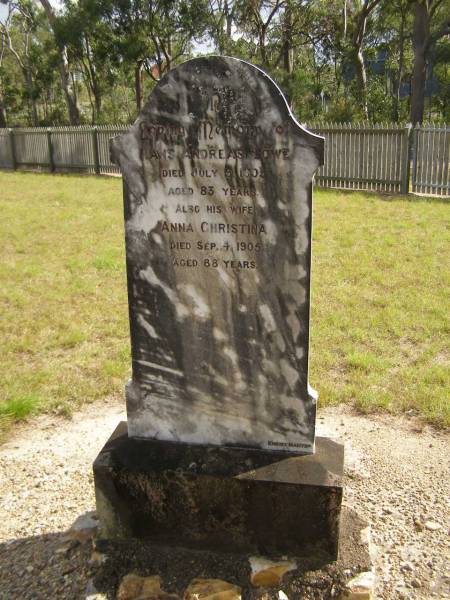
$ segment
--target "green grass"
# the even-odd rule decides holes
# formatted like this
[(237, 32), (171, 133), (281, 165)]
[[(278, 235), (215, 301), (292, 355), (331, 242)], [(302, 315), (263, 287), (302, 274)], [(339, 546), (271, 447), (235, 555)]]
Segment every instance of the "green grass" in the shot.
[(348, 402), (365, 412), (382, 409), (397, 412), (413, 410), (437, 425), (450, 425), (449, 312), (449, 245), (450, 204), (443, 201), (381, 196), (372, 194), (319, 191), (316, 195), (314, 224), (311, 383), (319, 392), (322, 404)]
[[(123, 386), (130, 372), (129, 342), (124, 255), (121, 180), (116, 178), (0, 172), (1, 241), (0, 290), (2, 357), (0, 364), (0, 429), (41, 410), (67, 414), (80, 404), (110, 395), (123, 396)], [(318, 191), (315, 198), (311, 384), (319, 391), (321, 404), (348, 402), (364, 411), (383, 410), (398, 412), (412, 409), (437, 426), (450, 424), (449, 404), (448, 303), (449, 205), (444, 202), (388, 198), (378, 195)]]
[(2, 357), (0, 368), (0, 424), (45, 410), (66, 414), (85, 401), (121, 393), (130, 368), (121, 193), (121, 183), (119, 179), (3, 172), (0, 176), (0, 189), (2, 257), (0, 269), (0, 287)]

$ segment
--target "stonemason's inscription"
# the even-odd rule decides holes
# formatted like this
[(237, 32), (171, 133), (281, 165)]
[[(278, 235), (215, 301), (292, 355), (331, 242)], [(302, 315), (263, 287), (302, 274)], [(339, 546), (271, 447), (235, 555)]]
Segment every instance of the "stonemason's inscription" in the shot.
[(322, 159), (323, 139), (304, 130), (294, 119), (278, 87), (264, 72), (238, 59), (211, 57), (191, 60), (168, 73), (157, 86), (137, 120), (127, 133), (111, 141), (112, 156), (121, 168), (124, 178), (127, 266), (133, 366), (132, 379), (126, 388), (129, 435), (203, 444), (234, 445), (308, 453), (314, 450), (316, 396), (308, 384), (311, 236), (311, 180)]

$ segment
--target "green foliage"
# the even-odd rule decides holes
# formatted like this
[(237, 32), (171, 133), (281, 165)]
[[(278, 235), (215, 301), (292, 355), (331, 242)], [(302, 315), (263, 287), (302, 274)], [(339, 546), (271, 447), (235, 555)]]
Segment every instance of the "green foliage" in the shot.
[[(358, 0), (299, 0), (250, 0), (66, 0), (51, 26), (38, 0), (19, 0), (8, 5), (14, 7), (11, 19), (0, 24), (10, 32), (14, 49), (25, 66), (20, 66), (14, 53), (5, 46), (0, 61), (0, 107), (4, 107), (9, 125), (55, 125), (69, 122), (66, 95), (62, 90), (60, 76), (61, 48), (65, 48), (72, 80), (68, 88), (79, 108), (82, 122), (103, 124), (108, 122), (127, 123), (134, 119), (142, 102), (162, 75), (176, 64), (197, 54), (211, 51), (243, 58), (263, 67), (279, 82), (301, 120), (344, 121), (405, 122), (409, 120), (410, 101), (407, 92), (415, 61), (411, 42), (416, 2), (409, 0), (379, 0), (370, 3), (372, 10), (364, 14), (365, 3)], [(449, 39), (441, 31), (450, 0), (440, 0), (430, 22), (432, 36), (428, 58), (438, 85), (432, 97), (425, 100), (427, 119), (449, 120), (450, 108)]]

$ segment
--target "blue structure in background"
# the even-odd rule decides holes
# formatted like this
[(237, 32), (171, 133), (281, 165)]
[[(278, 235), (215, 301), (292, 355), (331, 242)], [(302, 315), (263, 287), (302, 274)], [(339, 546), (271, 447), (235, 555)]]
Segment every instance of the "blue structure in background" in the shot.
[[(391, 69), (386, 66), (389, 56), (389, 48), (382, 48), (378, 50), (376, 59), (365, 58), (367, 69), (376, 75), (391, 75)], [(425, 97), (430, 98), (438, 94), (441, 89), (441, 84), (438, 78), (434, 75), (433, 70), (434, 65), (430, 62), (427, 67), (425, 90)], [(343, 78), (348, 83), (352, 81), (356, 75), (356, 70), (353, 62), (345, 62), (343, 66)], [(411, 81), (410, 79), (402, 81), (400, 88), (400, 98), (411, 97)]]

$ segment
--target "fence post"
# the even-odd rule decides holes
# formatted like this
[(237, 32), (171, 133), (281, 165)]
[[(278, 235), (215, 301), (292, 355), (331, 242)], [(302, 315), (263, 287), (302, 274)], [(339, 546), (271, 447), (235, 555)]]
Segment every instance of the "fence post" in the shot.
[(98, 130), (97, 126), (94, 126), (92, 132), (93, 155), (94, 161), (94, 166), (95, 172), (98, 176), (100, 173), (99, 155), (98, 136)]
[(51, 127), (47, 128), (47, 138), (48, 152), (49, 164), (50, 172), (54, 172), (55, 171), (55, 167), (53, 155), (53, 149), (51, 137)]
[(415, 127), (413, 128), (412, 133), (412, 142), (411, 146), (412, 146), (411, 150), (412, 154), (412, 191), (415, 192), (417, 191), (417, 169), (418, 147), (418, 134), (421, 126), (417, 123)]
[(409, 194), (410, 178), (410, 166), (411, 148), (410, 144), (411, 140), (411, 131), (412, 127), (409, 123), (405, 128), (403, 133), (404, 139), (404, 149), (402, 172), (401, 190), (400, 190), (402, 194)]
[(17, 170), (17, 164), (15, 148), (14, 135), (13, 129), (9, 128), (8, 130), (9, 136), (10, 153), (12, 166), (13, 170)]

